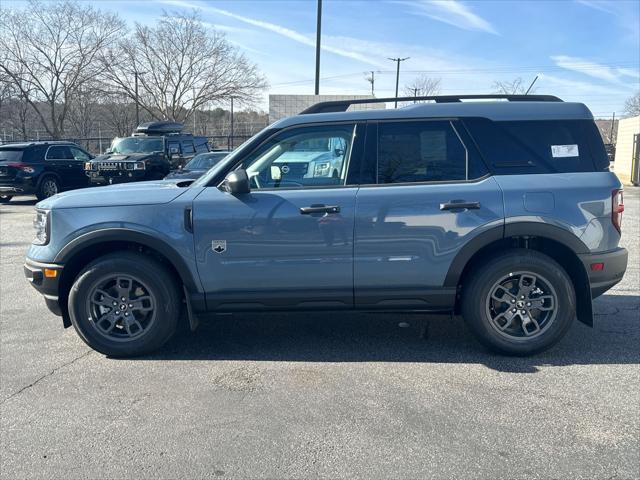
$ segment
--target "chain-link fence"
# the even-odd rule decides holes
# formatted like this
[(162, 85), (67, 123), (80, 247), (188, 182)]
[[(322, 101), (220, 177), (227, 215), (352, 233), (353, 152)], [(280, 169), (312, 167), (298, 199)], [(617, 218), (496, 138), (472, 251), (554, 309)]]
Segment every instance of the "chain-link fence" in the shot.
[[(89, 152), (96, 155), (103, 153), (108, 149), (114, 137), (103, 137), (75, 138), (71, 137), (62, 139), (39, 138), (33, 138), (26, 140), (12, 140), (0, 141), (0, 144), (6, 144), (27, 143), (37, 141), (65, 141), (74, 143), (82, 147)], [(251, 137), (248, 135), (217, 135), (215, 136), (207, 136), (209, 146), (211, 150), (232, 150)]]

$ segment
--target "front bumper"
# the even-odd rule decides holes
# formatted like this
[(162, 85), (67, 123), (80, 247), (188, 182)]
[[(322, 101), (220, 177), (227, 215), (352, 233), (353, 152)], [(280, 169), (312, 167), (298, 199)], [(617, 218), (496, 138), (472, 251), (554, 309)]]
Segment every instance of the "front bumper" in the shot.
[(109, 170), (107, 171), (89, 171), (85, 172), (89, 178), (90, 183), (94, 185), (105, 185), (123, 183), (141, 181), (146, 179), (146, 170)]
[[(63, 315), (59, 302), (59, 284), (63, 266), (56, 264), (50, 264), (37, 262), (27, 258), (24, 267), (24, 272), (27, 279), (36, 290), (44, 296), (46, 304), (50, 311), (59, 317)], [(56, 272), (54, 277), (52, 272)]]
[[(601, 295), (621, 281), (626, 270), (628, 259), (628, 251), (624, 248), (618, 248), (608, 252), (588, 254), (581, 254), (579, 257), (583, 264), (589, 278), (591, 289), (592, 299)], [(601, 270), (599, 264), (603, 264)]]

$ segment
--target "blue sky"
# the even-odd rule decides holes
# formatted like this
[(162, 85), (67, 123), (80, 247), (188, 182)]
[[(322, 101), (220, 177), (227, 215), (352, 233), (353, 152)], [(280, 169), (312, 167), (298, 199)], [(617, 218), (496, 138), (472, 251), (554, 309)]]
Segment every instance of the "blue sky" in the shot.
[[(490, 93), (493, 81), (521, 78), (528, 84), (538, 73), (537, 93), (556, 94), (567, 100), (585, 102), (598, 118), (622, 113), (624, 101), (640, 88), (640, 1), (558, 0), (519, 1), (373, 0), (367, 1), (323, 0), (321, 72), (321, 93), (366, 94), (371, 89), (364, 72), (376, 70), (376, 96), (393, 96), (395, 84), (395, 65), (386, 57), (410, 57), (401, 67), (401, 86), (423, 72), (442, 79), (442, 93)], [(219, 29), (252, 60), (257, 64), (269, 81), (268, 93), (314, 93), (316, 0), (274, 1), (131, 0), (115, 1), (93, 1), (97, 7), (116, 11), (129, 22), (153, 23), (160, 13), (198, 9), (209, 26)]]

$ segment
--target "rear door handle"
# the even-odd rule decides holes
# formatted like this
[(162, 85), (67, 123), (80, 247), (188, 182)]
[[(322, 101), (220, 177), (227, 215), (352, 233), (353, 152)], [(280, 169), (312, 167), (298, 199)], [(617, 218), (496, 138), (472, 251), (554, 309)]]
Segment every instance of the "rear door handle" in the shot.
[(447, 210), (468, 209), (480, 209), (480, 202), (467, 202), (463, 200), (453, 200), (446, 203), (440, 203), (440, 210)]
[(322, 213), (335, 214), (340, 212), (340, 207), (338, 206), (314, 205), (307, 207), (300, 207), (300, 214), (315, 214)]

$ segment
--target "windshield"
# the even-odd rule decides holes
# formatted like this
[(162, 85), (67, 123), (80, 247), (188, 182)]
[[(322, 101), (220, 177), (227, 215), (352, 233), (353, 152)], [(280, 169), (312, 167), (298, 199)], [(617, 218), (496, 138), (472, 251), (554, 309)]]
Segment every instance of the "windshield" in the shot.
[(228, 152), (222, 153), (205, 153), (196, 155), (191, 161), (186, 164), (185, 169), (202, 170), (207, 170), (216, 164), (225, 157), (227, 156)]
[(129, 137), (125, 138), (117, 138), (113, 140), (111, 147), (112, 153), (121, 154), (148, 153), (158, 152), (164, 150), (162, 137), (149, 138), (149, 137)]

